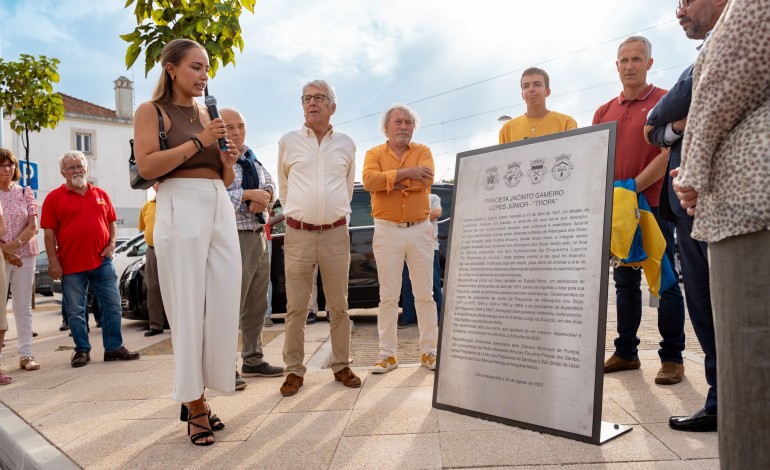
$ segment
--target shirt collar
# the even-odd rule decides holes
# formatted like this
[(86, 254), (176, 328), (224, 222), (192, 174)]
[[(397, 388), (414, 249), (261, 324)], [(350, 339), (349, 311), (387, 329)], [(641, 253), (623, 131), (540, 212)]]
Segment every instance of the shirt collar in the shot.
[[(314, 131), (305, 125), (303, 123), (303, 126), (304, 132), (306, 136), (315, 136), (315, 135)], [(330, 124), (329, 130), (326, 135), (327, 135), (331, 138), (333, 136), (334, 132), (333, 126), (330, 122)]]
[[(389, 145), (389, 141), (386, 141), (383, 145), (387, 152), (388, 152), (395, 156), (394, 152)], [(405, 153), (411, 151), (412, 147), (412, 141), (410, 141), (405, 152)]]
[(702, 43), (696, 48), (699, 52), (700, 51), (702, 47), (706, 44), (713, 30), (707, 32)]
[[(651, 82), (639, 95), (638, 97), (633, 100), (634, 101), (643, 101), (647, 99), (655, 88)], [(622, 90), (618, 97), (618, 104), (622, 104), (626, 101), (631, 101), (625, 98)]]
[[(67, 191), (71, 192), (74, 192), (78, 194), (79, 194), (76, 190), (71, 188), (65, 183), (62, 185)], [(87, 183), (86, 188), (86, 192), (90, 191), (92, 189), (92, 185), (89, 183)]]

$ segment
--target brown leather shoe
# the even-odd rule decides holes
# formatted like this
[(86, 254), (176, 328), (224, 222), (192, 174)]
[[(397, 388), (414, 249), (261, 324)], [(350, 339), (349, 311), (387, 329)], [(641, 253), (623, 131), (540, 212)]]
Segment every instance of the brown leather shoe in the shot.
[(671, 385), (679, 383), (683, 380), (684, 372), (684, 366), (685, 365), (669, 361), (661, 363), (661, 367), (655, 379), (655, 384), (667, 385)]
[(119, 347), (121, 348), (111, 351), (104, 351), (104, 362), (113, 361), (117, 361), (136, 360), (140, 358), (140, 354), (137, 352), (131, 352), (127, 350), (124, 346)]
[(280, 389), (280, 393), (284, 396), (290, 396), (295, 395), (303, 384), (304, 378), (296, 375), (292, 373), (289, 373), (286, 378)]
[(604, 373), (611, 373), (620, 371), (631, 370), (635, 370), (640, 368), (641, 364), (639, 359), (632, 360), (628, 360), (614, 354), (610, 358), (605, 361), (604, 366)]
[(349, 367), (346, 367), (339, 371), (340, 372), (335, 372), (334, 375), (336, 381), (341, 381), (344, 386), (352, 388), (356, 388), (361, 387), (362, 383), (360, 378), (353, 373)]
[(82, 367), (86, 365), (90, 360), (90, 352), (86, 351), (75, 351), (71, 357), (71, 367)]

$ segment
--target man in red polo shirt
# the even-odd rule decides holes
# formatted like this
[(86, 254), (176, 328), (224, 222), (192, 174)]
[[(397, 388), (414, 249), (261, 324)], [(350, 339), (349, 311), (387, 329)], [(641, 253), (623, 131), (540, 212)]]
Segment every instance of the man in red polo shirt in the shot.
[[(623, 41), (618, 48), (616, 66), (624, 89), (619, 96), (598, 108), (593, 119), (593, 124), (617, 121), (617, 141), (616, 145), (615, 180), (635, 179), (637, 192), (643, 192), (667, 242), (666, 254), (673, 267), (674, 263), (673, 224), (658, 217), (659, 196), (668, 158), (668, 151), (645, 143), (642, 132), (648, 113), (667, 91), (647, 83), (647, 72), (653, 64), (650, 41), (640, 36), (632, 36)], [(617, 267), (613, 272), (616, 288), (617, 320), (618, 337), (614, 340), (615, 352), (604, 364), (604, 373), (638, 369), (641, 365), (638, 356), (639, 339), (637, 335), (642, 313), (642, 297), (640, 287), (641, 271), (628, 267)], [(684, 305), (679, 283), (675, 283), (662, 293), (658, 310), (658, 326), (662, 339), (660, 343), (659, 355), (662, 365), (655, 379), (656, 384), (668, 385), (681, 382), (684, 372), (682, 353), (685, 345), (684, 326)]]
[(88, 171), (85, 155), (78, 151), (66, 152), (59, 160), (60, 168), (66, 183), (50, 192), (46, 198), (42, 209), (41, 226), (45, 231), (45, 243), (49, 261), (49, 273), (53, 280), (61, 279), (63, 292), (75, 349), (71, 359), (71, 367), (83, 367), (90, 361), (90, 346), (86, 320), (86, 290), (90, 283), (96, 297), (102, 316), (102, 331), (105, 361), (139, 359), (139, 352), (129, 352), (122, 344), (121, 323), (121, 304), (116, 275), (112, 262), (116, 232), (116, 215), (108, 195), (101, 189), (88, 184), (86, 179)]

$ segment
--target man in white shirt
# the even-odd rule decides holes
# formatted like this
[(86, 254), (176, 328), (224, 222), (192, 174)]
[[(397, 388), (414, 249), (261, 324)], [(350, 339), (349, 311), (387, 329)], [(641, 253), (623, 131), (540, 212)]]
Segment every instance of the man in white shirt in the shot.
[(304, 329), (315, 264), (320, 268), (330, 323), (332, 350), (331, 366), (335, 379), (352, 388), (361, 387), (361, 380), (351, 371), (349, 355), (351, 330), (347, 305), (348, 277), (350, 258), (350, 242), (347, 224), (353, 192), (355, 169), (355, 144), (349, 137), (333, 130), (330, 119), (336, 110), (336, 96), (331, 85), (321, 80), (314, 80), (304, 85), (301, 99), (305, 120), (303, 128), (286, 134), (280, 139), (278, 163), (279, 191), (287, 226), (284, 241), (287, 310), (283, 356), (288, 375), (280, 390), (283, 396), (295, 395), (302, 385), (305, 371), (304, 361)]

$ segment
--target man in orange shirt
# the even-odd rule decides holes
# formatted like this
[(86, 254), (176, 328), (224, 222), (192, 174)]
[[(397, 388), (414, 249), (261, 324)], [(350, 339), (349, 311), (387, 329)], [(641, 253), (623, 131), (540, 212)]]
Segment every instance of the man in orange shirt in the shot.
[(434, 174), (434, 163), (429, 147), (410, 141), (419, 121), (413, 110), (403, 105), (395, 105), (383, 115), (382, 130), (388, 139), (386, 143), (372, 148), (366, 153), (363, 171), (363, 186), (371, 193), (372, 209), (375, 225), (373, 248), (380, 286), (380, 297), (378, 324), (380, 359), (372, 368), (371, 373), (385, 373), (397, 367), (397, 322), (402, 270), (406, 260), (413, 288), (420, 336), (421, 365), (431, 370), (435, 370), (438, 333), (436, 305), (432, 294), (433, 252), (436, 237), (429, 219), (430, 209), (429, 196)]

